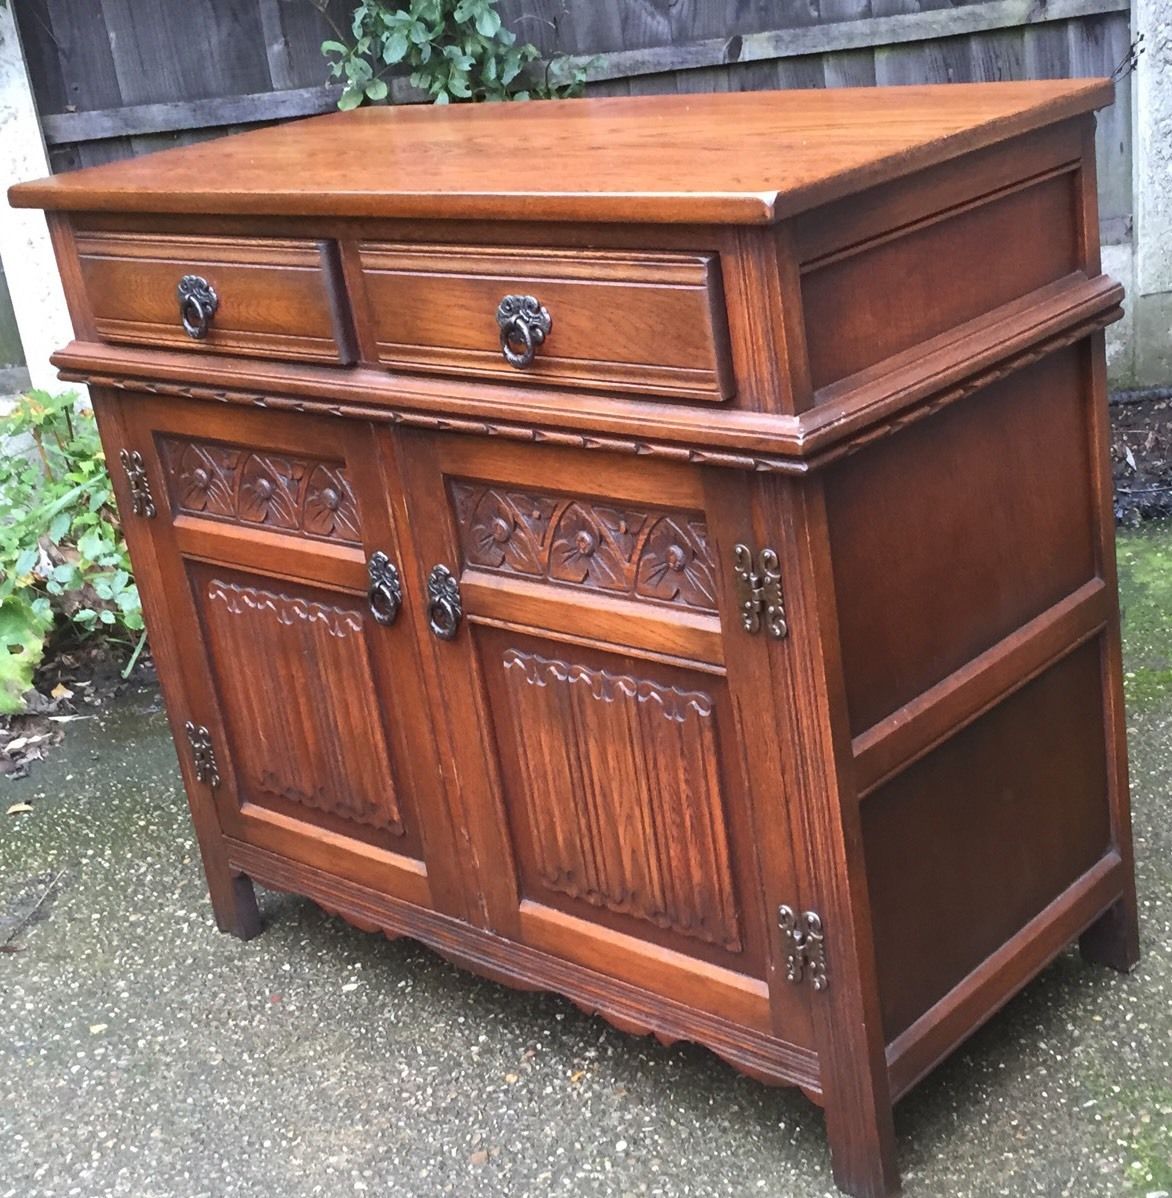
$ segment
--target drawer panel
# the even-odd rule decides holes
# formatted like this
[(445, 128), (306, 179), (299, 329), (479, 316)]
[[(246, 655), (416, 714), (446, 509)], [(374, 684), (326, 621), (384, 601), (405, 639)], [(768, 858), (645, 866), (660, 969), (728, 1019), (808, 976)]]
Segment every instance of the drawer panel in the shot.
[[(111, 232), (82, 232), (77, 236), (81, 270), (97, 333), (104, 340), (179, 349), (185, 348), (234, 354), (347, 364), (355, 359), (335, 244), (327, 241), (157, 235)], [(179, 294), (180, 280), (193, 275), (209, 284), (215, 297), (203, 337), (185, 329)], [(190, 304), (186, 316), (198, 334), (202, 315)], [(206, 295), (197, 301), (207, 307)]]
[[(719, 402), (733, 396), (734, 390), (718, 258), (714, 253), (588, 252), (530, 249), (520, 250), (365, 242), (358, 246), (379, 358), (389, 368), (531, 381)], [(509, 363), (503, 353), (498, 308), (505, 296), (533, 296), (549, 315), (549, 333), (533, 349), (532, 362), (520, 368)], [(525, 353), (524, 340), (513, 336), (514, 352)]]

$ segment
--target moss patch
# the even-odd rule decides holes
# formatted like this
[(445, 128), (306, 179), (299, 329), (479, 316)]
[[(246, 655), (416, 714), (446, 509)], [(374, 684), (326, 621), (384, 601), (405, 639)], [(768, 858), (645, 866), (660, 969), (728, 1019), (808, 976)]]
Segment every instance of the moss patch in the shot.
[(1139, 530), (1120, 530), (1117, 547), (1125, 645), (1124, 674), (1128, 708), (1142, 712), (1172, 699), (1172, 520), (1148, 522)]

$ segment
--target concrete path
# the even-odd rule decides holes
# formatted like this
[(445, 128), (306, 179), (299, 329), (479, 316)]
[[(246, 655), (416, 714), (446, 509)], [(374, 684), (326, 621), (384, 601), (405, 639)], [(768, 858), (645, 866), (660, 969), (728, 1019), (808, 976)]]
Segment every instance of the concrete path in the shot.
[[(23, 782), (0, 780), (0, 941), (60, 873), (60, 882), (16, 939), (24, 951), (0, 953), (0, 1198), (125, 1195), (129, 1198), (300, 1198), (307, 1195), (620, 1196), (819, 1198), (833, 1195), (820, 1113), (796, 1092), (757, 1086), (694, 1046), (666, 1047), (620, 1034), (554, 996), (514, 993), (462, 973), (412, 942), (361, 934), (297, 898), (261, 893), (267, 932), (247, 945), (215, 933), (170, 744), (155, 694), (130, 695), (99, 719), (69, 724), (66, 741)], [(907, 1198), (1152, 1195), (1172, 1188), (1172, 528), (1123, 537), (1130, 734), (1145, 958), (1130, 979), (1089, 967), (1068, 953), (899, 1107), (896, 1121)], [(18, 801), (31, 804), (32, 814), (4, 815)]]

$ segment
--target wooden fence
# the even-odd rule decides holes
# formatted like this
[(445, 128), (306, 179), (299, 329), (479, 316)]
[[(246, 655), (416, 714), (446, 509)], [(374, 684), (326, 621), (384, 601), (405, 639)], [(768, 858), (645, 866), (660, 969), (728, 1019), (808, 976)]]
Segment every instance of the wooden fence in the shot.
[[(507, 24), (551, 60), (554, 73), (580, 62), (588, 66), (590, 93), (603, 94), (946, 82), (1111, 74), (1127, 56), (1130, 42), (1129, 0), (689, 0), (502, 0), (500, 10)], [(65, 170), (220, 134), (229, 129), (330, 110), (339, 91), (326, 85), (320, 42), (333, 34), (328, 18), (347, 26), (351, 4), (332, 0), (326, 16), (303, 0), (13, 0), (54, 170)], [(1111, 243), (1128, 239), (1131, 223), (1131, 112), (1129, 80), (1118, 84), (1116, 106), (1101, 116), (1098, 149), (1104, 239)], [(393, 96), (401, 102), (418, 98), (400, 81)]]

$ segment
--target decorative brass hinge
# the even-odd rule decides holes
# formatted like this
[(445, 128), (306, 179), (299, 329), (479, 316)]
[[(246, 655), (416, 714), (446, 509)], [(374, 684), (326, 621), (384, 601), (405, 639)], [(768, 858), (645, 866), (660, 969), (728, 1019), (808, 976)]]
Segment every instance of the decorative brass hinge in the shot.
[(781, 905), (778, 910), (778, 924), (787, 943), (786, 968), (786, 980), (797, 985), (807, 980), (815, 991), (823, 991), (828, 987), (822, 919), (815, 911), (807, 911), (799, 915), (787, 905)]
[(142, 455), (139, 451), (122, 449), (119, 456), (127, 478), (130, 489), (133, 514), (152, 519), (156, 514), (156, 508), (151, 491)]
[(736, 544), (734, 551), (734, 558), (736, 593), (744, 629), (751, 634), (759, 633), (763, 626), (773, 638), (784, 639), (788, 631), (781, 589), (781, 575), (778, 554), (771, 548), (764, 548), (759, 554), (755, 565), (752, 551), (744, 544)]
[(196, 778), (213, 789), (219, 786), (220, 778), (216, 759), (208, 729), (188, 721), (185, 725), (185, 730), (191, 749)]

